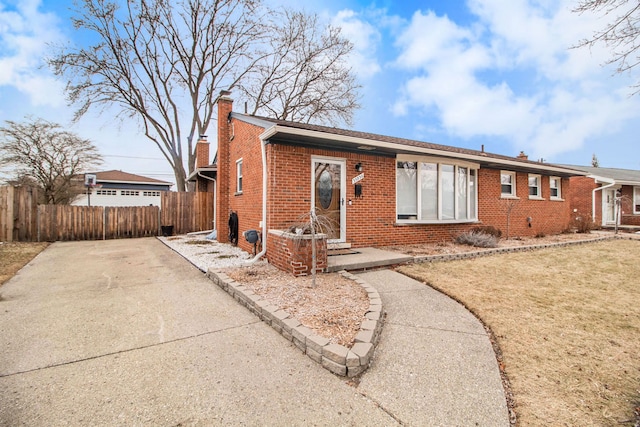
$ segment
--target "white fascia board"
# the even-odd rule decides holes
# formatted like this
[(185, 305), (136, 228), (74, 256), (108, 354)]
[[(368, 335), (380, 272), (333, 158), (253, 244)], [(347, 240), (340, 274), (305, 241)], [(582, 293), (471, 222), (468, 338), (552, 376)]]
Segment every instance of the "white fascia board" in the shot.
[(476, 155), (461, 153), (450, 152), (426, 147), (418, 147), (387, 142), (350, 136), (333, 134), (303, 129), (294, 128), (277, 125), (274, 125), (264, 131), (259, 137), (264, 141), (278, 134), (296, 135), (320, 139), (328, 139), (335, 140), (358, 146), (370, 146), (376, 148), (383, 148), (396, 150), (400, 147), (405, 151), (410, 151), (417, 154), (430, 155), (460, 159), (476, 162), (485, 163), (490, 159), (492, 163), (496, 163), (505, 166), (507, 170), (509, 166), (520, 168), (528, 168), (548, 172), (556, 172), (564, 174), (582, 175), (586, 175), (586, 173), (576, 170), (553, 166), (547, 164), (525, 163), (481, 155)]
[(587, 175), (588, 178), (592, 178), (597, 183), (616, 184), (616, 180), (614, 179), (600, 176), (591, 174)]

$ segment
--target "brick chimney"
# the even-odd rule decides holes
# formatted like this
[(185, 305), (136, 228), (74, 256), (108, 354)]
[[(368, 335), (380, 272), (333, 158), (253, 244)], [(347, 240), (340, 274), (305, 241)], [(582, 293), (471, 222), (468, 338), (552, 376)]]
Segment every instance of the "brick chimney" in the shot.
[(230, 211), (230, 191), (232, 187), (230, 180), (231, 175), (230, 150), (231, 137), (230, 132), (230, 115), (233, 109), (233, 101), (230, 96), (230, 91), (222, 90), (217, 103), (218, 113), (217, 119), (218, 127), (217, 179), (216, 192), (217, 190), (215, 210), (216, 214), (217, 236), (217, 240), (222, 243), (228, 242), (228, 236), (229, 232), (228, 223)]
[(206, 166), (210, 164), (209, 161), (209, 143), (206, 135), (200, 135), (200, 137), (196, 144), (196, 148), (195, 165), (196, 168), (201, 168)]
[(522, 151), (518, 154), (517, 158), (520, 159), (524, 160), (528, 160), (528, 155), (525, 154), (524, 151)]

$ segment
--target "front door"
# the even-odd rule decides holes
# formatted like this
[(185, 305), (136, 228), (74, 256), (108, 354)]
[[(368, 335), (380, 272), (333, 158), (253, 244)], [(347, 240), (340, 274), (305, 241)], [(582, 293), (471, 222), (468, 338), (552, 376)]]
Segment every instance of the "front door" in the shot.
[(323, 230), (328, 236), (328, 243), (341, 243), (346, 241), (345, 218), (346, 220), (345, 197), (346, 193), (345, 176), (346, 165), (344, 160), (340, 159), (320, 158), (312, 158), (312, 207), (318, 216), (321, 216), (320, 220), (327, 225)]
[(603, 225), (615, 225), (616, 219), (615, 215), (616, 211), (616, 189), (605, 189), (603, 204)]

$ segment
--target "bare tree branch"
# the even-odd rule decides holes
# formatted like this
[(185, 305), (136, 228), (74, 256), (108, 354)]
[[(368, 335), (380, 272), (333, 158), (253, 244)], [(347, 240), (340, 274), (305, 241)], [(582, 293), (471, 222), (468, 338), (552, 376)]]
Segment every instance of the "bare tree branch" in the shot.
[[(595, 32), (593, 37), (580, 41), (576, 47), (592, 47), (598, 44), (602, 43), (611, 49), (611, 57), (606, 63), (616, 66), (616, 73), (622, 73), (629, 72), (640, 63), (640, 45), (639, 41), (640, 31), (640, 3), (636, 0), (582, 0), (573, 11), (581, 14), (589, 12), (612, 17), (612, 19), (603, 30)], [(640, 81), (632, 85), (634, 95), (640, 93)]]
[(266, 9), (259, 0), (78, 0), (73, 21), (75, 28), (84, 32), (95, 42), (86, 47), (60, 47), (48, 62), (56, 74), (66, 79), (69, 101), (78, 106), (75, 117), (79, 118), (91, 108), (118, 109), (117, 117), (121, 120), (138, 117), (146, 136), (158, 147), (173, 169), (178, 190), (185, 191), (185, 159), (190, 173), (195, 165), (195, 138), (205, 133), (215, 116), (215, 108), (221, 89), (239, 88), (243, 96), (252, 103), (253, 112), (277, 118), (307, 122), (350, 123), (357, 105), (357, 84), (345, 60), (353, 47), (335, 28), (319, 29), (317, 17), (286, 11), (277, 12)]

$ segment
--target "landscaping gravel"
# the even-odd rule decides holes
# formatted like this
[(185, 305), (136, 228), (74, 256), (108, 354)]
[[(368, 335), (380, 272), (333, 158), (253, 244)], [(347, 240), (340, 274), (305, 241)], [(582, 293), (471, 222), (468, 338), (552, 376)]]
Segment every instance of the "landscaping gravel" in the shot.
[(230, 244), (220, 243), (215, 240), (209, 240), (205, 238), (207, 234), (190, 234), (170, 237), (158, 237), (158, 239), (175, 251), (193, 263), (196, 267), (205, 272), (210, 268), (218, 268), (239, 267), (245, 264), (252, 256), (239, 248)]

